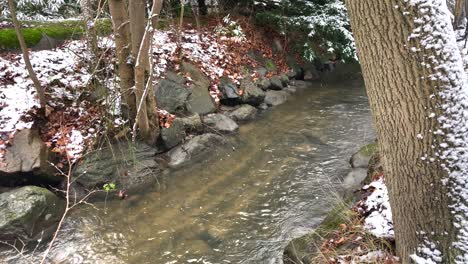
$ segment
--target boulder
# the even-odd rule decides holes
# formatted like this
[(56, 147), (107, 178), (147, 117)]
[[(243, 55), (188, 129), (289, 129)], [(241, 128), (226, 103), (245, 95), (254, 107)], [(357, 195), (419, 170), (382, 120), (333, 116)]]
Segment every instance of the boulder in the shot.
[(271, 82), (270, 80), (265, 78), (261, 78), (257, 83), (258, 87), (265, 91), (266, 90), (271, 86)]
[(289, 77), (285, 74), (281, 74), (279, 77), (284, 88), (285, 87), (289, 84)]
[(46, 189), (34, 186), (27, 186), (16, 189), (0, 194), (0, 241), (7, 241), (17, 239), (21, 239), (26, 242), (32, 239), (39, 238), (42, 232), (50, 233), (50, 228), (54, 227), (54, 224), (58, 222), (64, 212), (65, 206), (64, 201), (48, 190)]
[(241, 85), (241, 89), (243, 90), (242, 98), (242, 102), (246, 104), (251, 104), (249, 105), (257, 106), (261, 104), (264, 100), (265, 96), (265, 92), (256, 85), (248, 78), (247, 78), (242, 81)]
[(191, 139), (183, 144), (173, 149), (167, 153), (169, 160), (168, 166), (172, 167), (176, 167), (181, 166), (187, 163), (192, 160), (200, 158), (213, 151), (216, 147), (226, 143), (225, 139), (221, 136), (211, 133), (196, 136)]
[(15, 134), (12, 145), (6, 151), (3, 162), (5, 166), (0, 166), (0, 182), (10, 184), (17, 184), (25, 180), (25, 174), (34, 174), (34, 176), (46, 181), (59, 182), (62, 178), (52, 176), (56, 171), (48, 162), (50, 155), (47, 147), (41, 139), (37, 130), (33, 129), (23, 129)]
[(177, 118), (184, 126), (186, 132), (191, 133), (202, 133), (204, 129), (203, 126), (201, 119), (199, 114), (194, 113), (192, 115), (180, 118)]
[(58, 40), (48, 36), (47, 34), (43, 33), (42, 32), (42, 37), (38, 43), (31, 48), (34, 50), (49, 50), (57, 48), (57, 47), (63, 43), (63, 41)]
[(359, 151), (352, 155), (350, 162), (352, 168), (363, 168), (367, 169), (369, 164), (370, 159), (377, 149), (377, 144), (375, 143), (371, 143), (361, 148)]
[(343, 187), (345, 192), (345, 196), (350, 194), (361, 187), (363, 182), (367, 175), (367, 169), (363, 168), (353, 168), (345, 177), (343, 180)]
[(262, 67), (259, 67), (254, 70), (259, 74), (260, 77), (265, 77), (268, 71), (266, 68)]
[(170, 149), (180, 144), (184, 140), (186, 136), (185, 131), (185, 126), (183, 122), (179, 119), (176, 118), (172, 123), (170, 127), (168, 128), (162, 128), (160, 133), (161, 139), (166, 149)]
[(282, 104), (286, 101), (289, 96), (289, 94), (285, 91), (272, 91), (272, 90), (266, 92), (265, 103), (269, 106), (276, 106)]
[(224, 78), (220, 80), (220, 82), (219, 89), (221, 93), (221, 97), (220, 99), (222, 104), (227, 105), (235, 105), (239, 104), (241, 100), (241, 96), (239, 95), (237, 85), (232, 82), (228, 79)]
[(304, 71), (301, 67), (297, 66), (295, 67), (293, 67), (289, 72), (288, 70), (287, 76), (290, 80), (294, 79), (299, 80), (303, 80), (304, 78)]
[(161, 171), (159, 164), (155, 161), (155, 156), (158, 150), (138, 141), (134, 144), (130, 142), (124, 142), (112, 145), (90, 153), (85, 159), (83, 163), (78, 165), (73, 174), (77, 184), (89, 190), (96, 189), (102, 189), (103, 185), (107, 183), (115, 183), (118, 189), (138, 190), (156, 182), (158, 176)]
[(259, 109), (264, 110), (268, 109), (269, 106), (265, 103), (263, 103), (259, 105), (258, 108)]
[(308, 69), (309, 70), (306, 70), (304, 74), (304, 78), (302, 78), (306, 81), (312, 81), (316, 80), (320, 78), (319, 73), (318, 75), (317, 71)]
[(297, 92), (297, 88), (294, 86), (289, 86), (283, 89), (283, 90), (290, 94), (293, 94)]
[(244, 121), (249, 121), (255, 118), (255, 117), (257, 113), (257, 109), (254, 107), (250, 105), (244, 104), (246, 105), (243, 105), (237, 109), (229, 113), (228, 116), (234, 120), (235, 121), (241, 122)]
[(270, 86), (267, 88), (270, 90), (281, 90), (283, 88), (283, 84), (279, 76), (273, 76), (270, 80)]
[(232, 133), (237, 131), (239, 127), (236, 122), (227, 116), (223, 114), (213, 113), (215, 114), (210, 114), (204, 117), (203, 119), (203, 123), (208, 127), (222, 133)]
[(301, 80), (295, 80), (291, 82), (291, 86), (292, 85), (299, 89), (304, 89), (312, 86), (311, 85), (311, 84), (312, 83)]
[(214, 112), (216, 110), (216, 106), (214, 101), (209, 92), (210, 80), (201, 72), (199, 68), (192, 64), (185, 62), (181, 63), (181, 70), (186, 73), (189, 74), (193, 81), (193, 83), (190, 87), (191, 89), (191, 93), (189, 96), (186, 107), (189, 112), (193, 113), (197, 113), (202, 115)]
[(183, 112), (186, 110), (186, 105), (188, 101), (191, 91), (185, 85), (169, 79), (164, 79), (159, 82), (155, 92), (157, 103), (159, 108), (166, 110), (172, 113)]

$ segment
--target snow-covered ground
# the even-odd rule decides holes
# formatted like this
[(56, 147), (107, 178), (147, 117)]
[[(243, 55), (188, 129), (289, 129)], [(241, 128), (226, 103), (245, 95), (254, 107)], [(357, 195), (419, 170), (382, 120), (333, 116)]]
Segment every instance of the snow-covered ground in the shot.
[[(48, 145), (67, 151), (77, 157), (87, 148), (78, 144), (91, 145), (90, 141), (95, 138), (100, 130), (100, 121), (91, 116), (97, 111), (89, 111), (90, 104), (82, 101), (80, 97), (87, 86), (92, 77), (91, 71), (88, 67), (89, 54), (84, 40), (75, 40), (53, 50), (34, 51), (30, 52), (30, 57), (34, 70), (42, 85), (46, 90), (46, 96), (48, 100), (47, 114), (52, 113), (52, 121), (59, 122), (54, 114), (56, 110), (60, 109), (62, 114), (71, 115), (78, 119), (83, 119), (74, 124), (71, 119), (66, 125), (66, 129), (57, 130), (55, 134), (48, 135)], [(152, 51), (153, 55), (154, 69), (153, 73), (155, 85), (165, 74), (168, 67), (178, 69), (181, 58), (195, 63), (211, 79), (210, 94), (218, 102), (220, 93), (218, 89), (219, 78), (224, 75), (228, 76), (233, 82), (239, 84), (241, 79), (245, 77), (239, 65), (251, 62), (245, 54), (239, 54), (232, 50), (230, 44), (236, 41), (236, 46), (243, 46), (237, 39), (217, 35), (212, 32), (198, 32), (194, 30), (185, 30), (182, 35), (179, 54), (176, 34), (172, 31), (155, 31)], [(0, 56), (0, 161), (4, 156), (5, 152), (18, 130), (31, 127), (34, 121), (34, 114), (39, 105), (36, 91), (25, 67), (21, 54), (8, 53)], [(109, 114), (119, 114), (119, 107), (120, 97), (118, 83), (114, 70), (115, 56), (111, 55), (112, 59), (108, 64), (107, 75), (103, 81), (109, 91), (109, 96), (102, 104), (108, 104), (107, 110)], [(99, 39), (99, 47), (103, 50), (109, 50), (113, 54), (115, 46), (112, 36)], [(191, 80), (190, 76), (184, 76), (189, 84)], [(94, 121), (87, 125), (86, 118)], [(65, 142), (58, 140), (62, 137), (66, 137)], [(251, 44), (246, 39), (244, 44)], [(65, 144), (72, 144), (68, 148)]]
[(369, 215), (365, 218), (364, 223), (364, 228), (371, 233), (377, 237), (384, 238), (394, 238), (394, 234), (392, 216), (387, 187), (386, 187), (384, 178), (382, 177), (378, 179), (373, 181), (369, 184), (363, 187), (362, 189), (365, 190), (373, 189), (372, 193), (368, 196), (364, 202), (364, 207), (366, 211)]

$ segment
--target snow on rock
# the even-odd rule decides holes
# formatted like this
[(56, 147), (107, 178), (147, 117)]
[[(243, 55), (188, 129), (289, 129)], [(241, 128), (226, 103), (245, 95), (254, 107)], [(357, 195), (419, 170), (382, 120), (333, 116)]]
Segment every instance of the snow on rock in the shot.
[(383, 176), (379, 179), (372, 182), (368, 185), (365, 186), (361, 189), (366, 190), (373, 189), (372, 193), (367, 197), (364, 203), (365, 212), (370, 213), (365, 219), (364, 222), (364, 228), (370, 232), (377, 237), (386, 238), (393, 238), (394, 236), (391, 207), (390, 208), (388, 192)]

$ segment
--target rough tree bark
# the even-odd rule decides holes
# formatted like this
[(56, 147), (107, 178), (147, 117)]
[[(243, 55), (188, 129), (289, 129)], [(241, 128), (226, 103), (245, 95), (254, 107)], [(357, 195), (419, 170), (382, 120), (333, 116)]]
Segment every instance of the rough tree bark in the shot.
[(32, 80), (39, 98), (40, 108), (45, 110), (46, 104), (45, 92), (33, 69), (29, 56), (29, 52), (22, 33), (21, 30), (21, 23), (17, 20), (15, 4), (13, 0), (8, 0), (9, 8), (13, 24), (14, 24), (16, 34), (19, 42), (26, 68), (31, 79)]
[[(443, 133), (449, 133), (448, 128), (442, 128), (437, 118), (444, 115), (441, 105), (449, 103), (441, 93), (441, 87), (450, 87), (455, 84), (444, 71), (434, 66), (437, 62), (451, 60), (446, 58), (447, 53), (433, 48), (423, 47), (412, 34), (418, 26), (432, 28), (437, 21), (428, 21), (424, 19), (425, 13), (434, 11), (430, 5), (426, 10), (413, 5), (407, 0), (346, 0), (348, 10), (355, 39), (378, 136), (380, 149), (383, 161), (393, 215), (397, 253), (402, 259), (403, 263), (410, 263), (410, 255), (418, 253), (417, 246), (427, 246), (428, 242), (435, 242), (435, 248), (440, 251), (439, 263), (453, 263), (454, 255), (460, 255), (452, 247), (457, 238), (458, 230), (453, 226), (454, 218), (450, 208), (453, 203), (449, 197), (449, 184), (443, 185), (449, 173), (444, 168), (443, 160), (439, 159), (445, 137)], [(443, 49), (451, 39), (442, 38), (434, 34), (431, 38), (439, 43)], [(457, 63), (461, 58), (459, 54), (452, 59)], [(438, 0), (423, 1), (437, 4)], [(451, 33), (454, 41), (454, 32), (450, 29)], [(431, 14), (425, 18), (432, 19)], [(438, 78), (427, 78), (435, 75)], [(416, 18), (419, 23), (415, 25)]]
[(120, 80), (120, 90), (126, 106), (122, 107), (125, 115), (131, 120), (135, 120), (136, 114), (136, 105), (135, 94), (133, 93), (134, 79), (134, 74), (133, 67), (129, 61), (131, 49), (130, 29), (125, 0), (109, 0), (109, 9), (113, 25), (113, 29), (115, 36), (116, 51), (119, 65), (118, 64), (118, 69)]

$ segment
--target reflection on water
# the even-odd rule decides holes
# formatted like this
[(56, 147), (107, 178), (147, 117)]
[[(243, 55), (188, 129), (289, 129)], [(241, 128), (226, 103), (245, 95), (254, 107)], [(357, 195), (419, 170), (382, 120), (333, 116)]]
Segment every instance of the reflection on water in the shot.
[[(129, 199), (97, 204), (99, 211), (87, 206), (74, 211), (67, 222), (54, 251), (54, 263), (277, 263), (281, 263), (282, 250), (290, 239), (306, 233), (313, 228), (333, 205), (334, 195), (333, 190), (340, 187), (339, 178), (344, 175), (348, 167), (347, 161), (351, 153), (374, 138), (368, 104), (363, 88), (317, 85), (295, 95), (288, 103), (267, 111), (256, 122), (242, 126), (240, 130), (240, 137), (232, 138), (232, 144), (215, 155), (210, 159), (176, 171), (169, 172), (160, 182), (158, 186), (148, 186), (147, 193), (130, 195)], [(22, 263), (15, 257), (6, 262)]]

